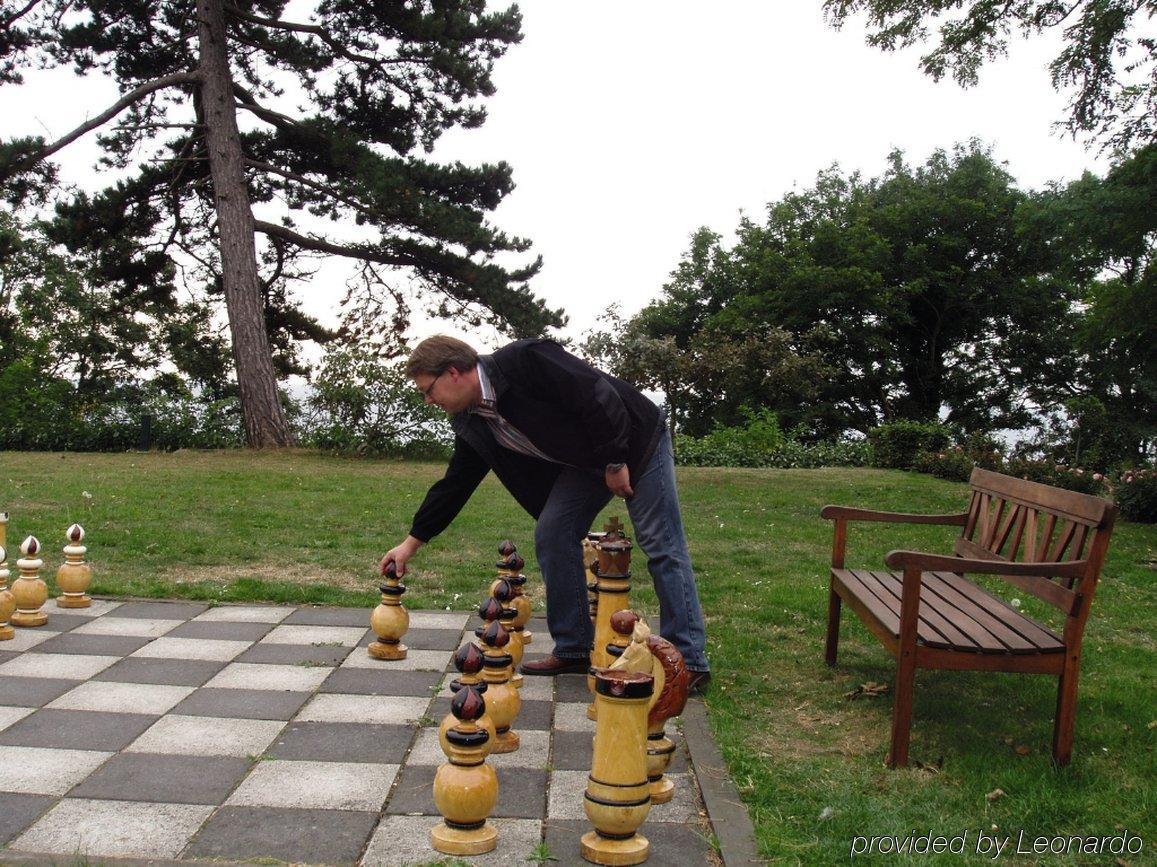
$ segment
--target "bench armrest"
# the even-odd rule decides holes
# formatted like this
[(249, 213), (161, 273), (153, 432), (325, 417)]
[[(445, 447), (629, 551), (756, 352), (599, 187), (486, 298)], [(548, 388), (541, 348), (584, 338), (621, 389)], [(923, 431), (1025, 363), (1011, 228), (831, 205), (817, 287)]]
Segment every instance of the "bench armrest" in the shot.
[(930, 515), (886, 512), (836, 505), (826, 505), (819, 514), (823, 519), (922, 524), (953, 525), (965, 526), (967, 513), (940, 515)]
[(907, 550), (893, 550), (886, 555), (885, 562), (892, 569), (1005, 575), (1078, 578), (1083, 576), (1088, 565), (1088, 560), (1053, 562), (1014, 562), (1003, 560), (973, 559)]

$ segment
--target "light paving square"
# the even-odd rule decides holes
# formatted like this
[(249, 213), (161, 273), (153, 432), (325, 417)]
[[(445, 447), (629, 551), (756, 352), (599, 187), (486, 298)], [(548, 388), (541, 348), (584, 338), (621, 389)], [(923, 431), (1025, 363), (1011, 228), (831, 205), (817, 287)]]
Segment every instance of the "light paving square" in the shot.
[(0, 676), (82, 680), (90, 678), (119, 661), (120, 657), (112, 656), (69, 654), (44, 654), (29, 652), (0, 666)]
[(0, 644), (0, 650), (15, 652), (22, 652), (28, 650), (61, 633), (57, 631), (52, 631), (43, 627), (35, 628), (23, 628), (17, 627), (13, 638)]
[(305, 692), (315, 691), (332, 671), (330, 667), (307, 667), (290, 665), (231, 663), (204, 685), (207, 688), (282, 690)]
[(409, 650), (405, 659), (386, 661), (371, 658), (364, 648), (356, 648), (340, 665), (344, 668), (381, 669), (387, 667), (394, 670), (409, 671), (444, 671), (451, 661), (452, 652), (444, 650)]
[(97, 681), (89, 681), (64, 694), (48, 704), (47, 708), (93, 711), (150, 714), (164, 714), (194, 691), (194, 687)]
[[(372, 837), (361, 863), (365, 867), (396, 867), (437, 862), (441, 856), (430, 846), (429, 831), (442, 821), (438, 816), (384, 816)], [(468, 862), (472, 867), (504, 867), (531, 863), (529, 857), (540, 843), (543, 823), (536, 819), (489, 819), (488, 823), (498, 832), (498, 847), (490, 853), (469, 857)]]
[(279, 623), (296, 609), (292, 607), (278, 606), (234, 606), (227, 605), (210, 608), (193, 618), (193, 622), (235, 622), (258, 623)]
[(470, 618), (474, 616), (471, 612), (457, 611), (410, 611), (409, 616), (409, 629), (449, 629), (460, 630), (465, 628)]
[(554, 728), (559, 731), (595, 732), (595, 721), (588, 719), (587, 714), (588, 703), (556, 703), (554, 717)]
[[(539, 769), (544, 769), (548, 763), (550, 740), (550, 732), (534, 730), (518, 731), (516, 719), (514, 727), (520, 738), (520, 747), (512, 753), (498, 754), (491, 753), (486, 759), (493, 767), (517, 767)], [(438, 766), (446, 762), (446, 757), (440, 745), (437, 727), (422, 728), (407, 760), (408, 765)]]
[(398, 772), (399, 765), (389, 764), (273, 760), (259, 762), (225, 803), (232, 806), (261, 806), (291, 808), (380, 811)]
[(372, 696), (337, 694), (320, 694), (313, 697), (298, 714), (296, 721), (368, 723), (392, 725), (401, 725), (416, 722), (426, 714), (430, 704), (430, 699), (420, 697)]
[(155, 638), (165, 634), (183, 623), (183, 620), (112, 617), (101, 617), (74, 629), (73, 633), (80, 634), (114, 636), (129, 636)]
[(696, 783), (692, 774), (688, 773), (666, 774), (675, 786), (672, 800), (665, 804), (653, 804), (647, 820), (652, 822), (689, 823), (699, 820), (699, 807)]
[(102, 616), (120, 607), (124, 602), (93, 599), (89, 607), (77, 609), (66, 609), (59, 606), (57, 600), (53, 599), (47, 604), (51, 610), (56, 610), (71, 615), (94, 618)]
[(129, 655), (134, 657), (218, 661), (230, 661), (251, 646), (250, 642), (244, 641), (167, 637), (160, 637)]
[(367, 616), (367, 627), (343, 627), (312, 625), (301, 625), (285, 624), (277, 626), (261, 639), (262, 643), (322, 646), (340, 646), (355, 647), (368, 632), (368, 614)]
[(164, 716), (126, 748), (125, 752), (136, 752), (204, 756), (229, 756), (244, 757), (261, 755), (286, 724), (281, 721), (257, 720), (175, 715)]
[(2, 731), (17, 721), (34, 712), (37, 708), (0, 706), (0, 731)]
[(92, 857), (159, 858), (175, 859), (214, 808), (210, 806), (74, 799), (66, 799), (58, 804), (11, 845), (13, 849), (58, 854), (70, 859), (68, 863), (82, 863)]
[(588, 772), (579, 770), (555, 770), (551, 776), (547, 812), (547, 819), (587, 819), (582, 805), (588, 780)]
[(114, 754), (110, 752), (6, 746), (0, 746), (0, 792), (10, 792), (62, 796)]

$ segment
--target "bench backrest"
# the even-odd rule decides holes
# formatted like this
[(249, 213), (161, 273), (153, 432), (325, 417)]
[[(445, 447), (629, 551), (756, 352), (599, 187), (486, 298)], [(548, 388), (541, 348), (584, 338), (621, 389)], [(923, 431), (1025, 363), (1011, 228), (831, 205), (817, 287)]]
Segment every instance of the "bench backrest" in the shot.
[(1088, 561), (1081, 578), (1053, 579), (1031, 576), (1002, 576), (1005, 580), (1038, 597), (1083, 622), (1093, 595), (1108, 546), (1117, 510), (1113, 504), (1103, 499), (976, 468), (969, 479), (972, 493), (966, 524), (955, 546), (956, 555), (963, 557), (1028, 562)]

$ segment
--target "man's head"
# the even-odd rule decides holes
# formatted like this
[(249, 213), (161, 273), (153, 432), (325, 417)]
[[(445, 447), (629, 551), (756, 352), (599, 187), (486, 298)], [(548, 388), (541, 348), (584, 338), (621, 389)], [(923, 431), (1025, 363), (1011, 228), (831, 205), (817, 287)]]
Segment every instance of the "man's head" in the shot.
[(444, 335), (436, 335), (422, 341), (412, 352), (406, 364), (406, 374), (413, 380), (428, 404), (435, 404), (451, 415), (477, 405), (481, 399), (481, 389), (477, 374), (478, 353), (468, 344), (455, 338)]

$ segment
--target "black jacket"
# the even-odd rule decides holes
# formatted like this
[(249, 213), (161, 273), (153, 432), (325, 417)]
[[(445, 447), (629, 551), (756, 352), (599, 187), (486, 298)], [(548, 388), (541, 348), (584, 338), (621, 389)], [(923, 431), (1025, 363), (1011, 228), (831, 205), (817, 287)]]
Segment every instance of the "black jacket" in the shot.
[(594, 368), (549, 340), (520, 340), (480, 359), (493, 387), (497, 412), (559, 464), (518, 453), (498, 445), (486, 420), (467, 412), (455, 414), (450, 421), (456, 435), (454, 451), (444, 477), (432, 486), (414, 517), (410, 534), (426, 542), (443, 531), (456, 516), (490, 469), (528, 513), (537, 519), (564, 464), (603, 472), (608, 463), (626, 462), (634, 479), (652, 456), (665, 425), (656, 405), (629, 384)]

